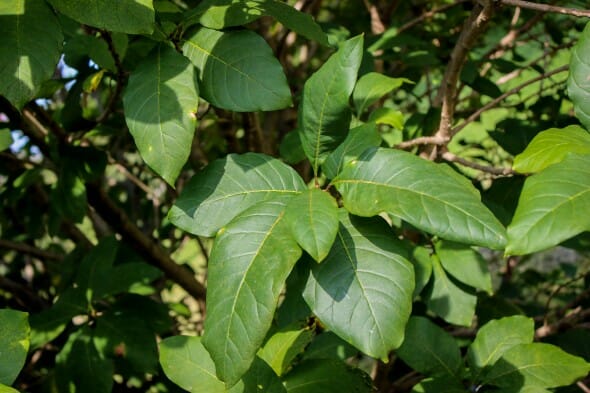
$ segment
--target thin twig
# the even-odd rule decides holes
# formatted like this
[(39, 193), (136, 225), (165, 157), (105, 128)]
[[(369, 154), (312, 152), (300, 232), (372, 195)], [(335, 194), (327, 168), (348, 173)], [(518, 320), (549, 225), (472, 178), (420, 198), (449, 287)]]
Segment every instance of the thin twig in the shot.
[(459, 164), (463, 166), (478, 170), (495, 175), (505, 176), (514, 174), (514, 171), (510, 168), (500, 168), (489, 166), (482, 165), (465, 159), (454, 154), (448, 151), (447, 151), (442, 154), (442, 158), (447, 161)]
[(467, 119), (457, 126), (451, 129), (449, 133), (451, 137), (455, 135), (463, 129), (469, 124), (474, 121), (477, 120), (482, 113), (494, 107), (506, 98), (511, 95), (515, 94), (519, 92), (524, 88), (543, 79), (549, 78), (551, 76), (568, 70), (569, 65), (565, 65), (560, 67), (534, 78), (519, 85), (501, 95), (480, 108), (467, 118)]
[(590, 389), (586, 384), (581, 381), (579, 381), (576, 383), (579, 388), (585, 393), (590, 393)]
[(15, 242), (8, 240), (0, 239), (0, 248), (3, 248), (16, 251), (36, 257), (41, 259), (48, 260), (62, 260), (63, 256), (59, 254), (37, 248), (28, 244), (20, 242)]
[(544, 338), (559, 332), (563, 328), (570, 327), (578, 322), (590, 317), (590, 309), (583, 309), (579, 307), (575, 309), (570, 313), (560, 320), (552, 324), (544, 325), (535, 330), (535, 337), (538, 339)]
[(399, 149), (408, 149), (420, 145), (443, 145), (449, 142), (448, 138), (444, 138), (437, 136), (424, 136), (413, 139), (399, 143), (395, 147)]
[(125, 74), (120, 57), (115, 47), (111, 36), (109, 32), (105, 31), (101, 31), (101, 36), (106, 43), (111, 54), (114, 60), (115, 66), (117, 71), (116, 76), (116, 83), (115, 92), (111, 95), (104, 111), (100, 114), (96, 120), (97, 123), (101, 123), (108, 118), (108, 117), (113, 111), (115, 105), (119, 98), (121, 94), (123, 89), (123, 85)]
[(418, 17), (401, 26), (397, 31), (397, 35), (421, 23), (426, 19), (430, 18), (437, 14), (445, 11), (457, 5), (458, 5), (466, 2), (470, 0), (456, 0), (455, 2), (438, 7), (424, 13)]
[(500, 0), (501, 4), (524, 8), (542, 12), (558, 13), (580, 17), (586, 17), (590, 18), (590, 10), (585, 10), (563, 7), (555, 6), (547, 4), (541, 4), (527, 1), (519, 0)]
[[(549, 311), (552, 300), (558, 295), (561, 290), (578, 281), (585, 278), (588, 274), (588, 272), (585, 272), (557, 286), (549, 295), (545, 305), (545, 311), (543, 319), (544, 325), (548, 324)], [(572, 308), (574, 307), (570, 307), (570, 309)]]

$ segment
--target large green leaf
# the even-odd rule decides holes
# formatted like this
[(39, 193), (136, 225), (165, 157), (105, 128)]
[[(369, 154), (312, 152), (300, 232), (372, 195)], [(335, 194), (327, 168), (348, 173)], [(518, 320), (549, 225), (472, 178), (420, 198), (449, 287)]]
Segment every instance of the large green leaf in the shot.
[(333, 182), (343, 196), (344, 206), (353, 214), (364, 216), (373, 216), (383, 212), (392, 214), (421, 229), (446, 239), (498, 249), (502, 249), (506, 241), (504, 227), (481, 202), (479, 194), (467, 180), (444, 165), (435, 164), (403, 151), (388, 149), (370, 149), (361, 155), (357, 161), (351, 162)]
[(279, 376), (283, 375), (290, 367), (292, 362), (298, 355), (302, 353), (309, 344), (314, 336), (314, 332), (310, 329), (306, 327), (301, 328), (297, 324), (293, 324), (274, 333), (266, 342), (257, 355), (266, 362), (274, 371)]
[(326, 260), (321, 264), (313, 266), (304, 293), (304, 298), (314, 313), (329, 329), (368, 355), (382, 359), (387, 359), (389, 351), (399, 346), (404, 339), (404, 328), (410, 315), (414, 282), (414, 275), (411, 263), (406, 260), (407, 250), (396, 240), (390, 228), (379, 218), (368, 219), (350, 216), (341, 208), (338, 236)]
[(155, 18), (155, 14), (152, 0), (88, 0), (84, 1), (70, 0), (48, 0), (60, 12), (81, 23), (103, 29), (119, 32), (134, 34), (150, 34), (154, 31)]
[(411, 393), (467, 393), (468, 391), (461, 383), (460, 381), (455, 378), (448, 376), (444, 376), (440, 377), (434, 378), (429, 378), (422, 380), (419, 384), (414, 386)]
[(25, 362), (29, 347), (29, 336), (30, 330), (27, 313), (3, 308), (0, 312), (0, 384), (11, 385), (18, 375)]
[(381, 144), (382, 140), (381, 136), (378, 131), (375, 123), (371, 122), (351, 129), (347, 137), (326, 159), (322, 166), (325, 175), (330, 179), (335, 178), (345, 165), (354, 159), (358, 158), (359, 155), (369, 148), (373, 147), (377, 147)]
[(189, 181), (169, 213), (169, 218), (173, 224), (186, 231), (201, 236), (212, 236), (237, 215), (249, 207), (274, 195), (296, 195), (307, 188), (300, 176), (290, 167), (278, 160), (261, 154), (248, 153), (241, 155), (231, 154), (222, 159), (213, 162)]
[(15, 389), (13, 389), (13, 388), (0, 383), (0, 393), (20, 393)]
[(590, 364), (578, 357), (571, 355), (557, 347), (549, 344), (539, 343), (518, 344), (506, 351), (490, 369), (484, 380), (484, 383), (502, 387), (512, 387), (533, 386), (543, 388), (550, 388), (568, 385), (585, 376), (590, 372)]
[(301, 255), (301, 250), (291, 235), (289, 228), (284, 219), (285, 209), (289, 197), (282, 197), (260, 203), (242, 213), (220, 232), (214, 243), (209, 261), (207, 313), (203, 343), (210, 353), (215, 363), (218, 377), (229, 386), (234, 385), (249, 368), (271, 325), (281, 290), (292, 268)]
[(328, 254), (336, 237), (338, 229), (338, 206), (335, 199), (326, 192), (319, 189), (312, 189), (292, 198), (287, 206), (286, 219), (290, 226), (293, 235), (301, 247), (311, 255), (317, 262), (321, 262)]
[(353, 93), (353, 100), (356, 110), (359, 115), (367, 108), (385, 95), (400, 87), (404, 83), (414, 83), (406, 78), (394, 78), (375, 72), (371, 72), (362, 76), (357, 83)]
[(508, 228), (508, 244), (506, 248), (506, 254), (513, 255), (521, 255), (531, 253), (554, 246), (567, 239), (584, 231), (590, 230), (590, 215), (584, 213), (590, 211), (590, 155), (568, 155), (562, 162), (552, 165), (541, 172), (527, 178), (519, 200), (518, 206), (512, 221)]
[(577, 125), (572, 125), (562, 129), (552, 128), (538, 133), (522, 153), (515, 157), (513, 165), (513, 170), (523, 173), (533, 173), (538, 172), (553, 164), (557, 163), (563, 160), (568, 153), (586, 154), (590, 154), (590, 133)]
[(225, 32), (203, 28), (188, 36), (183, 46), (183, 52), (192, 62), (198, 70), (202, 97), (216, 107), (240, 112), (269, 111), (282, 109), (291, 105), (291, 92), (281, 65), (274, 56), (271, 49), (262, 37), (252, 31), (244, 30)]
[(438, 256), (431, 256), (432, 268), (432, 284), (425, 289), (424, 297), (428, 308), (446, 321), (457, 325), (470, 326), (474, 317), (477, 298), (475, 295), (458, 286), (447, 274), (439, 260)]
[(492, 282), (490, 273), (488, 267), (488, 263), (481, 254), (470, 246), (444, 241), (439, 241), (436, 245), (436, 252), (445, 271), (461, 282), (477, 289), (482, 290), (490, 294), (492, 293)]
[(532, 343), (534, 335), (534, 323), (532, 319), (522, 316), (513, 316), (491, 321), (490, 321), (479, 330), (475, 339), (469, 348), (467, 358), (474, 381), (478, 381), (481, 374), (485, 369), (492, 365), (508, 350), (516, 345)]
[(191, 63), (172, 48), (163, 44), (156, 47), (144, 60), (131, 75), (123, 99), (127, 124), (144, 161), (170, 184), (173, 184), (189, 156), (196, 124), (196, 113), (198, 102), (198, 90), (195, 70)]
[(406, 337), (403, 344), (396, 352), (399, 357), (407, 364), (415, 370), (429, 376), (441, 376), (458, 377), (462, 363), (461, 355), (457, 344), (454, 338), (449, 334), (426, 318), (422, 317), (411, 317), (406, 328)]
[(93, 247), (89, 253), (85, 257), (80, 264), (75, 282), (77, 287), (86, 291), (86, 299), (89, 302), (101, 296), (104, 287), (108, 285), (112, 268), (117, 252), (119, 244), (114, 236), (101, 239), (97, 246)]
[(576, 115), (580, 121), (586, 128), (590, 130), (590, 80), (588, 76), (590, 73), (590, 24), (587, 24), (581, 35), (579, 40), (572, 50), (570, 61), (570, 66), (569, 75), (567, 83), (569, 97), (573, 102)]
[[(45, 1), (33, 0), (4, 0), (7, 6), (15, 10), (15, 14), (0, 14), (0, 78), (0, 93), (17, 108), (21, 108), (36, 95), (44, 81), (49, 79), (52, 75), (61, 53), (63, 37), (59, 23), (55, 15)], [(25, 13), (16, 13), (19, 9)]]
[(317, 175), (319, 166), (325, 159), (346, 137), (350, 126), (351, 112), (349, 105), (349, 97), (353, 91), (363, 54), (363, 36), (360, 35), (349, 40), (342, 44), (338, 51), (330, 57), (322, 67), (308, 79), (304, 86), (299, 112), (299, 131), (303, 149), (311, 162), (315, 174)]
[(291, 372), (284, 379), (284, 384), (288, 393), (368, 393), (373, 392), (369, 376), (358, 369), (354, 369), (340, 361), (324, 359), (313, 359), (301, 363)]
[(263, 16), (271, 16), (289, 29), (308, 38), (316, 41), (323, 45), (329, 45), (327, 36), (309, 14), (299, 11), (290, 5), (284, 2), (275, 0), (252, 0), (246, 2), (242, 0), (205, 0), (199, 4), (196, 8), (188, 12), (186, 17), (189, 21), (197, 19), (201, 25), (213, 29), (219, 30), (229, 27), (245, 25), (258, 19)]

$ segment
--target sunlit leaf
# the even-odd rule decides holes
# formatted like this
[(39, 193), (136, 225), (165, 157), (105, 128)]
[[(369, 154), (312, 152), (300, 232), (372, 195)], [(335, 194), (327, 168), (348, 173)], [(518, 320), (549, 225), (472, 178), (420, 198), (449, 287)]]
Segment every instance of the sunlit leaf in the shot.
[(3, 308), (0, 312), (0, 384), (11, 385), (15, 380), (25, 363), (29, 347), (29, 336), (30, 330), (27, 313)]
[(404, 83), (413, 83), (412, 81), (405, 78), (394, 78), (375, 72), (371, 72), (362, 76), (357, 83), (353, 93), (353, 100), (358, 114), (362, 114), (365, 109), (387, 94), (400, 87)]
[(306, 327), (301, 328), (295, 324), (275, 332), (266, 342), (257, 355), (265, 361), (274, 371), (279, 376), (283, 375), (290, 367), (293, 360), (304, 351), (307, 346), (311, 341), (314, 335), (312, 330)]
[(568, 94), (574, 105), (575, 112), (576, 116), (585, 127), (590, 131), (590, 79), (587, 77), (590, 73), (590, 24), (587, 24), (584, 30), (580, 35), (578, 41), (571, 51), (570, 65), (569, 70), (569, 76), (567, 82)]
[(492, 280), (486, 259), (477, 251), (469, 246), (445, 241), (441, 241), (436, 244), (436, 252), (445, 271), (461, 282), (477, 289), (482, 290), (490, 294), (492, 293)]

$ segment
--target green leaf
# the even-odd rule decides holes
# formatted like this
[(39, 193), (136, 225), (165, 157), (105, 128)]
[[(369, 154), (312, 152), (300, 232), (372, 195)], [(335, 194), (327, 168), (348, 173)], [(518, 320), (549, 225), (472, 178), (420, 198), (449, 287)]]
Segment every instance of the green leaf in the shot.
[(585, 127), (590, 130), (590, 81), (587, 76), (590, 74), (590, 24), (587, 24), (578, 41), (572, 50), (569, 67), (569, 76), (567, 82), (568, 93), (570, 98), (573, 103), (576, 116)]
[(207, 305), (207, 313), (203, 343), (210, 353), (215, 363), (218, 377), (229, 386), (234, 385), (249, 368), (271, 325), (280, 294), (286, 279), (294, 265), (301, 255), (301, 250), (291, 235), (289, 228), (284, 218), (288, 197), (284, 197), (262, 202), (243, 212), (221, 231), (215, 241), (209, 261)]
[(457, 379), (462, 365), (462, 360), (458, 345), (452, 336), (426, 318), (422, 317), (411, 317), (406, 327), (406, 337), (403, 344), (396, 352), (399, 357), (407, 364), (415, 370), (429, 376), (449, 376)]
[(344, 361), (358, 354), (358, 350), (332, 332), (328, 331), (317, 335), (306, 349), (302, 359), (332, 359)]
[(29, 347), (29, 340), (30, 330), (27, 313), (8, 309), (0, 309), (0, 384), (10, 385), (14, 382), (25, 362)]
[(59, 172), (59, 176), (56, 184), (54, 184), (50, 197), (52, 207), (58, 212), (60, 216), (64, 216), (77, 223), (81, 222), (86, 214), (88, 206), (85, 182), (70, 168), (63, 164)]
[(306, 158), (305, 153), (302, 148), (298, 130), (294, 130), (287, 133), (284, 137), (280, 144), (279, 151), (280, 149), (280, 157), (287, 163), (292, 164), (296, 164), (302, 161)]
[(133, 34), (150, 34), (154, 31), (155, 15), (152, 0), (87, 0), (82, 2), (74, 0), (49, 0), (50, 3), (60, 12), (81, 23), (103, 29), (118, 32)]
[(104, 290), (104, 286), (108, 286), (113, 263), (116, 256), (119, 244), (114, 236), (110, 236), (102, 239), (97, 246), (92, 249), (81, 262), (78, 270), (78, 274), (75, 281), (78, 288), (86, 291), (86, 298), (89, 303), (95, 299), (100, 298)]
[(513, 165), (513, 170), (523, 173), (534, 173), (539, 172), (551, 165), (562, 161), (568, 153), (586, 154), (590, 154), (590, 133), (575, 124), (562, 129), (553, 128), (543, 131), (536, 135), (527, 147), (522, 153), (515, 157)]
[(288, 393), (368, 393), (373, 392), (370, 379), (368, 376), (358, 369), (354, 369), (342, 362), (334, 360), (322, 359), (315, 359), (306, 361), (300, 364), (284, 378), (284, 384)]
[(353, 93), (353, 100), (357, 114), (362, 114), (368, 107), (387, 94), (400, 87), (404, 83), (413, 83), (412, 81), (405, 78), (394, 78), (375, 72), (371, 72), (362, 76), (357, 83)]
[[(258, 357), (256, 357), (251, 367), (242, 378), (241, 382), (228, 390), (228, 393), (286, 393), (286, 390), (281, 381), (277, 376), (269, 365), (263, 360)], [(243, 382), (243, 387), (239, 385)]]
[(483, 382), (501, 387), (534, 386), (544, 388), (549, 388), (569, 385), (581, 378), (586, 376), (590, 371), (590, 365), (581, 358), (570, 355), (554, 345), (539, 343), (530, 343), (517, 345), (506, 351), (490, 369)]
[(169, 218), (173, 224), (186, 231), (201, 236), (212, 236), (236, 216), (251, 206), (275, 195), (296, 195), (308, 188), (301, 178), (292, 168), (273, 158), (261, 154), (247, 153), (242, 155), (231, 154), (222, 159), (213, 162), (189, 181), (169, 213)]
[(419, 295), (428, 283), (432, 274), (432, 269), (433, 271), (430, 253), (431, 255), (431, 250), (425, 247), (418, 246), (413, 249), (412, 254), (410, 260), (413, 264), (415, 275), (415, 281), (416, 283), (413, 296), (415, 297)]
[(435, 378), (429, 378), (422, 380), (419, 384), (414, 386), (411, 393), (467, 393), (468, 391), (457, 379), (452, 377), (446, 376)]
[(193, 17), (198, 18), (200, 24), (209, 28), (219, 30), (229, 27), (245, 25), (254, 21), (263, 16), (271, 16), (287, 28), (309, 39), (314, 40), (323, 45), (327, 46), (329, 45), (327, 36), (309, 14), (299, 11), (290, 5), (281, 1), (271, 0), (254, 0), (245, 2), (242, 0), (205, 0), (198, 5), (195, 9), (188, 12), (187, 18), (192, 19)]
[(183, 52), (198, 69), (199, 81), (202, 97), (216, 107), (241, 112), (268, 111), (282, 109), (291, 105), (291, 92), (281, 65), (274, 56), (271, 49), (262, 37), (252, 31), (246, 30), (224, 32), (202, 28), (188, 36), (183, 46)]
[(509, 255), (521, 255), (531, 253), (554, 246), (567, 239), (590, 229), (590, 215), (581, 213), (590, 211), (590, 156), (568, 155), (562, 162), (552, 165), (541, 172), (526, 179), (513, 220), (508, 227), (508, 243), (505, 253)]
[(288, 203), (285, 218), (289, 225), (294, 237), (302, 248), (310, 254), (317, 262), (321, 262), (328, 254), (336, 237), (338, 230), (338, 206), (335, 199), (326, 192), (319, 189), (311, 189), (300, 194), (292, 198)]
[(441, 241), (436, 244), (435, 249), (443, 268), (455, 278), (459, 281), (470, 286), (484, 291), (491, 295), (493, 293), (491, 276), (488, 267), (488, 263), (482, 255), (472, 247), (452, 242)]
[(303, 296), (314, 313), (329, 329), (357, 348), (370, 356), (382, 359), (387, 359), (389, 351), (399, 346), (403, 340), (405, 325), (410, 315), (414, 282), (413, 266), (406, 259), (407, 252), (402, 244), (396, 240), (391, 230), (382, 220), (351, 217), (341, 208), (339, 231), (337, 238), (326, 260), (321, 264), (313, 266)]
[(24, 9), (24, 13), (8, 14), (0, 15), (0, 69), (0, 93), (17, 108), (21, 108), (36, 95), (44, 81), (50, 79), (61, 54), (63, 37), (59, 23), (55, 15), (45, 1), (31, 0), (9, 0), (3, 2), (16, 11)]
[(290, 367), (293, 360), (300, 354), (301, 354), (313, 338), (313, 331), (306, 327), (300, 328), (297, 324), (293, 324), (274, 333), (267, 341), (258, 353), (258, 356), (265, 361), (274, 371), (279, 376), (283, 375)]
[(139, 284), (148, 285), (155, 280), (162, 276), (162, 272), (157, 268), (145, 263), (127, 263), (115, 266), (109, 272), (110, 278), (101, 289), (100, 296), (104, 297), (105, 296), (131, 291), (135, 285)]
[(13, 144), (13, 140), (10, 129), (0, 129), (0, 151), (2, 151), (6, 150)]
[(226, 393), (225, 384), (216, 378), (215, 365), (209, 354), (201, 342), (199, 337), (177, 336), (167, 338), (161, 342), (159, 346), (160, 352), (160, 363), (164, 372), (169, 379), (185, 390), (194, 393)]
[(502, 249), (506, 241), (504, 227), (481, 202), (479, 194), (465, 178), (453, 171), (447, 166), (430, 162), (403, 151), (387, 149), (370, 149), (361, 155), (358, 160), (347, 165), (342, 172), (333, 182), (343, 197), (344, 207), (353, 214), (364, 216), (373, 216), (382, 212), (386, 212), (398, 217), (423, 230), (439, 236), (445, 239), (497, 249)]
[(156, 47), (131, 74), (123, 99), (127, 124), (144, 161), (169, 184), (173, 185), (190, 154), (193, 136), (195, 131), (198, 100), (198, 90), (194, 68), (188, 60), (171, 48), (163, 44)]
[(363, 54), (363, 36), (359, 35), (343, 43), (337, 52), (331, 56), (321, 68), (308, 79), (304, 86), (299, 112), (300, 136), (303, 149), (311, 162), (316, 177), (320, 165), (326, 158), (346, 137), (350, 125), (351, 113), (348, 101), (354, 87)]
[(4, 385), (0, 383), (0, 393), (21, 393), (14, 389), (11, 387)]
[(385, 124), (400, 130), (404, 129), (404, 117), (401, 111), (390, 108), (378, 108), (372, 112), (369, 117), (369, 120), (378, 124)]
[(479, 330), (475, 339), (468, 349), (467, 359), (474, 381), (478, 381), (482, 372), (492, 365), (508, 350), (516, 345), (532, 343), (534, 335), (534, 323), (532, 319), (522, 316), (511, 316), (496, 320), (490, 321)]
[(369, 148), (379, 146), (382, 140), (375, 123), (370, 122), (351, 129), (345, 140), (330, 154), (322, 165), (322, 169), (327, 177), (331, 179), (335, 178), (345, 165), (354, 159), (358, 158), (360, 154)]
[(433, 271), (433, 280), (432, 285), (428, 287), (424, 295), (428, 308), (445, 320), (450, 323), (463, 326), (470, 326), (474, 317), (477, 300), (475, 295), (461, 288), (450, 279), (441, 264), (437, 256), (433, 256), (431, 259)]

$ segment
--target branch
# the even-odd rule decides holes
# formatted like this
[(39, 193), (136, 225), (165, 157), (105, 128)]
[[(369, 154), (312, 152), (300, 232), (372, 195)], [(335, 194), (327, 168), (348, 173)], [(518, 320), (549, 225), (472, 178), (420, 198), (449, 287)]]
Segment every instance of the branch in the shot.
[(467, 118), (464, 122), (453, 128), (449, 132), (451, 137), (458, 133), (463, 129), (470, 123), (478, 119), (481, 114), (486, 111), (494, 107), (506, 98), (511, 95), (515, 94), (519, 92), (524, 88), (543, 79), (548, 78), (554, 75), (568, 70), (569, 65), (565, 65), (560, 67), (534, 78), (519, 85), (501, 95), (480, 108)]
[(570, 327), (580, 321), (590, 317), (590, 309), (582, 309), (580, 306), (562, 319), (552, 324), (545, 324), (537, 329), (536, 328), (535, 335), (535, 339), (541, 339), (546, 337), (557, 333), (563, 329)]
[(206, 294), (206, 290), (204, 286), (196, 280), (193, 273), (184, 267), (178, 264), (151, 238), (147, 236), (133, 223), (122, 209), (111, 200), (103, 189), (95, 184), (87, 183), (87, 194), (89, 202), (113, 229), (122, 235), (122, 237), (128, 241), (146, 261), (162, 270), (171, 280), (177, 283), (196, 299), (204, 299)]
[(397, 35), (421, 23), (426, 19), (433, 17), (435, 14), (446, 11), (448, 9), (460, 4), (461, 4), (466, 2), (470, 0), (456, 0), (455, 2), (438, 7), (424, 13), (418, 17), (403, 25), (397, 31)]
[(448, 151), (447, 151), (442, 154), (442, 158), (447, 161), (459, 164), (463, 166), (478, 170), (495, 175), (504, 175), (502, 176), (513, 175), (515, 172), (510, 168), (497, 168), (495, 167), (482, 165), (465, 159), (454, 154)]
[(425, 137), (420, 137), (399, 143), (395, 147), (399, 149), (408, 149), (415, 146), (422, 145), (443, 145), (449, 142), (449, 139), (436, 136), (423, 136)]
[(101, 123), (108, 118), (108, 116), (114, 111), (114, 107), (120, 96), (122, 92), (123, 88), (123, 83), (125, 76), (125, 71), (124, 71), (120, 57), (115, 47), (111, 36), (109, 32), (105, 31), (101, 31), (101, 36), (108, 46), (109, 51), (113, 57), (117, 71), (116, 78), (116, 84), (115, 91), (110, 97), (105, 109), (101, 114), (96, 120), (97, 123)]
[(59, 254), (37, 248), (28, 244), (20, 242), (15, 242), (8, 240), (0, 239), (0, 248), (3, 248), (16, 251), (36, 257), (41, 259), (48, 260), (62, 260), (63, 256)]
[(547, 4), (541, 4), (527, 1), (519, 0), (500, 0), (501, 4), (507, 5), (529, 9), (537, 11), (546, 12), (557, 13), (575, 16), (580, 17), (585, 17), (590, 18), (590, 11), (556, 6), (551, 5)]

